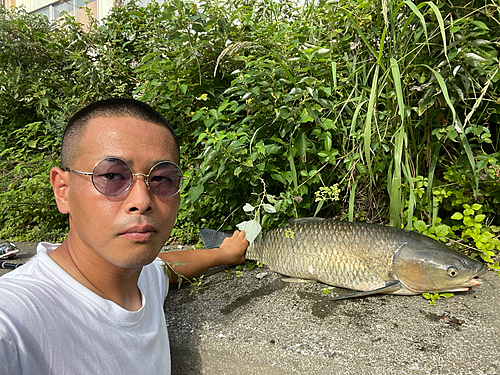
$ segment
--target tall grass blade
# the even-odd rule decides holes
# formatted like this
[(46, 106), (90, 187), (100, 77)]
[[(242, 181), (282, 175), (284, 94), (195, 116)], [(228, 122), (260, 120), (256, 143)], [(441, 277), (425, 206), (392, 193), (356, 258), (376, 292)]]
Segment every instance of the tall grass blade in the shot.
[(377, 59), (377, 63), (379, 64), (383, 55), (384, 47), (386, 37), (387, 27), (387, 23), (384, 27), (381, 38), (380, 39), (380, 44), (379, 51)]
[(408, 156), (405, 157), (405, 162), (402, 166), (405, 177), (408, 183), (409, 191), (408, 209), (407, 220), (407, 225), (405, 229), (412, 230), (413, 219), (414, 211), (416, 204), (416, 200), (414, 188), (414, 183), (412, 178), (408, 160)]
[[(343, 104), (341, 109), (338, 112), (336, 119), (335, 117), (335, 122), (340, 121), (342, 121), (342, 117), (344, 110), (349, 103), (350, 103), (351, 99), (350, 100), (351, 97), (354, 93), (356, 89), (354, 88), (353, 88), (350, 93), (348, 98), (347, 99)], [(353, 102), (357, 101), (358, 97), (352, 99)], [(351, 124), (351, 135), (353, 133), (353, 129)], [(352, 124), (353, 122), (350, 123)]]
[(433, 2), (429, 1), (422, 4), (424, 4), (429, 5), (435, 14), (440, 30), (443, 42), (443, 51), (447, 61), (449, 62), (447, 51), (447, 44), (445, 27), (443, 17), (442, 19), (441, 13), (439, 9)]
[(402, 126), (395, 135), (394, 158), (392, 164), (394, 167), (394, 172), (390, 174), (392, 178), (388, 182), (388, 188), (390, 192), (390, 221), (391, 225), (400, 228), (401, 226), (402, 200), (402, 189), (401, 166), (403, 145), (405, 143), (406, 134)]
[(420, 20), (422, 25), (426, 41), (427, 46), (430, 53), (430, 48), (429, 43), (427, 29), (427, 25), (424, 17), (418, 8), (413, 2), (409, 0), (405, 0), (404, 2)]
[(430, 67), (426, 65), (425, 66), (432, 71), (436, 78), (445, 99), (452, 112), (453, 118), (453, 122), (455, 129), (459, 135), (459, 138), (468, 158), (473, 173), (475, 178), (474, 196), (476, 196), (479, 188), (479, 180), (476, 165), (470, 144), (469, 143), (459, 118), (457, 116), (456, 111), (450, 98), (448, 92), (446, 84), (441, 74)]
[(377, 52), (376, 51), (373, 47), (371, 41), (370, 43), (366, 36), (363, 32), (359, 27), (356, 21), (352, 18), (353, 17), (349, 15), (347, 16), (351, 23), (351, 24), (356, 31), (358, 36), (364, 41), (365, 45), (373, 55), (373, 56), (377, 58), (378, 56)]
[(334, 61), (331, 62), (331, 67), (333, 86), (332, 91), (336, 90), (337, 88), (337, 63)]
[(288, 159), (290, 168), (292, 175), (292, 179), (294, 187), (294, 191), (297, 192), (298, 188), (298, 182), (296, 168), (293, 155), (293, 146), (291, 145), (289, 146)]
[(323, 200), (319, 202), (316, 209), (314, 214), (313, 217), (317, 217), (316, 216), (322, 208), (325, 201)]
[[(349, 134), (351, 137), (354, 136), (355, 132), (356, 122), (357, 124), (357, 119), (359, 115), (359, 113), (362, 107), (367, 101), (368, 100), (364, 100), (359, 102), (352, 117), (351, 122), (350, 134)], [(355, 97), (357, 98), (353, 98), (353, 102), (359, 101), (359, 99), (362, 97)]]
[(369, 100), (367, 113), (365, 121), (364, 138), (364, 148), (365, 162), (367, 166), (370, 176), (372, 184), (374, 180), (373, 172), (371, 166), (371, 158), (370, 154), (371, 150), (371, 125), (373, 114), (375, 110), (375, 104), (377, 100), (378, 96), (378, 83), (379, 69), (380, 65), (377, 63), (375, 70), (372, 81), (372, 86)]
[(292, 83), (293, 83), (294, 87), (300, 88), (294, 77), (284, 62), (278, 57), (276, 60), (278, 61), (285, 72), (285, 73)]
[(401, 76), (399, 66), (397, 60), (393, 58), (390, 58), (390, 65), (393, 78), (394, 87), (396, 91), (396, 96), (398, 104), (398, 110), (401, 122), (401, 126), (404, 126), (404, 119), (405, 117), (403, 92), (402, 91)]
[(431, 226), (435, 226), (436, 218), (432, 213), (434, 212), (433, 196), (432, 192), (433, 184), (434, 177), (437, 164), (441, 147), (441, 143), (437, 143), (431, 158), (431, 163), (429, 171), (428, 180), (428, 188), (427, 192), (428, 206), (428, 212), (431, 217)]
[(358, 182), (361, 176), (359, 174), (356, 179), (352, 185), (351, 188), (349, 199), (348, 218), (350, 222), (354, 222), (354, 206), (356, 190)]
[(399, 128), (395, 135), (394, 156), (393, 164), (394, 168), (391, 181), (388, 181), (388, 188), (390, 191), (391, 200), (390, 201), (390, 224), (396, 227), (401, 227), (402, 197), (402, 173), (401, 173), (403, 153), (403, 149), (407, 136), (404, 127), (405, 118), (404, 103), (400, 74), (400, 70), (396, 59), (390, 57), (390, 67), (392, 75), (394, 88), (396, 92), (396, 96), (398, 105), (398, 111), (400, 123)]

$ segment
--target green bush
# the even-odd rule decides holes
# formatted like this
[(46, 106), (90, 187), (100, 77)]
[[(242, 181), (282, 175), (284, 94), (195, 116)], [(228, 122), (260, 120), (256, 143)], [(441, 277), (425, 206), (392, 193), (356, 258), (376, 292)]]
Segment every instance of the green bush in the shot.
[[(69, 16), (53, 23), (20, 10), (1, 11), (0, 24), (0, 143), (4, 146), (0, 158), (1, 237), (22, 239), (61, 238), (67, 228), (63, 217), (56, 215), (47, 176), (49, 167), (58, 163), (57, 149), (62, 127), (71, 113), (94, 100), (112, 96), (136, 97), (153, 105), (173, 123), (182, 143), (182, 165), (187, 181), (174, 239), (193, 242), (201, 225), (230, 229), (247, 217), (242, 207), (247, 203), (260, 205), (263, 196), (272, 198), (280, 215), (263, 212), (261, 220), (264, 229), (284, 223), (289, 217), (317, 215), (351, 220), (360, 219), (416, 229), (442, 238), (442, 224), (451, 229), (444, 235), (471, 247), (487, 261), (494, 262), (499, 248), (495, 241), (500, 194), (498, 157), (500, 136), (496, 128), (500, 112), (498, 49), (500, 38), (499, 6), (492, 1), (478, 1), (465, 6), (451, 2), (382, 2), (362, 1), (321, 1), (303, 6), (269, 0), (252, 0), (224, 3), (208, 1), (196, 3), (173, 1), (161, 5), (154, 3), (142, 8), (132, 2), (114, 9), (101, 24), (95, 21), (85, 30)], [(468, 208), (480, 204), (481, 228), (456, 218)], [(339, 189), (339, 199), (316, 199), (319, 193)], [(492, 235), (484, 248), (480, 239)]]

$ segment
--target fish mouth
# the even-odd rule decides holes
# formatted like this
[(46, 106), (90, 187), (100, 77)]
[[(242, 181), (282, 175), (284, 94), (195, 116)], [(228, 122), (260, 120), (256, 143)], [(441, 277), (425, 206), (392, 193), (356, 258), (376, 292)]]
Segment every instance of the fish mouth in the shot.
[(464, 286), (481, 286), (484, 281), (484, 279), (478, 276), (474, 276), (465, 283)]
[(487, 270), (487, 269), (486, 265), (483, 265), (483, 266), (477, 273), (472, 276), (459, 287), (448, 290), (450, 292), (454, 292), (469, 291), (473, 287), (481, 286), (485, 280), (479, 276), (483, 275)]
[(484, 280), (481, 276), (481, 275), (485, 274), (487, 270), (487, 266), (483, 263), (483, 267), (474, 275), (465, 282), (464, 285), (466, 287), (480, 286), (483, 284)]

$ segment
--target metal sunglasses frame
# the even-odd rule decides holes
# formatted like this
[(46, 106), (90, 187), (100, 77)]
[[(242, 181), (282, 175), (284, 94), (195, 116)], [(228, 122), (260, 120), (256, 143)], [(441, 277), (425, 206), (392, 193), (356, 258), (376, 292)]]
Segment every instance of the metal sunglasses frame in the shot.
[[(98, 192), (106, 196), (118, 196), (123, 194), (129, 190), (134, 183), (134, 176), (142, 176), (145, 178), (145, 182), (149, 190), (154, 194), (162, 198), (166, 198), (174, 196), (179, 193), (182, 188), (184, 179), (182, 169), (175, 163), (168, 160), (163, 160), (158, 162), (151, 167), (148, 174), (138, 173), (133, 173), (132, 169), (125, 160), (115, 157), (107, 157), (98, 161), (94, 166), (91, 172), (85, 172), (70, 168), (64, 168), (64, 171), (74, 172), (79, 174), (88, 176), (92, 176), (91, 180), (94, 187)], [(121, 193), (112, 195), (101, 192), (96, 186), (93, 179), (94, 171), (98, 164), (105, 160), (118, 160), (123, 162), (129, 168), (132, 177), (127, 188)], [(166, 196), (159, 195), (150, 187), (149, 182), (149, 177), (154, 168), (159, 165), (165, 163), (173, 164), (176, 168), (177, 167), (180, 173), (180, 179), (179, 186), (178, 190), (174, 193), (170, 195)]]

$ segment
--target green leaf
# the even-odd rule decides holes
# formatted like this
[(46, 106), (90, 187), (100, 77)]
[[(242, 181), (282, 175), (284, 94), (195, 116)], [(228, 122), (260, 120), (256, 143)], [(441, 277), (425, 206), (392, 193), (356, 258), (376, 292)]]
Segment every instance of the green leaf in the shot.
[(248, 203), (247, 203), (243, 206), (243, 210), (246, 212), (250, 212), (254, 211), (255, 207)]
[(276, 213), (276, 209), (273, 205), (264, 203), (263, 206), (264, 210), (268, 213)]
[(323, 58), (329, 57), (330, 53), (330, 49), (326, 48), (320, 48), (314, 52), (315, 56), (320, 59)]
[(490, 30), (490, 29), (484, 22), (477, 20), (471, 20), (470, 22), (475, 25), (479, 28), (485, 30)]
[(203, 116), (205, 114), (201, 111), (196, 111), (198, 112), (195, 112), (190, 121), (191, 122), (193, 122), (197, 120)]
[(484, 220), (486, 217), (486, 215), (482, 214), (478, 214), (480, 215), (476, 215), (474, 220), (479, 223), (480, 222), (484, 221)]
[(441, 224), (442, 225), (438, 225), (435, 229), (435, 232), (436, 236), (440, 237), (444, 237), (449, 233), (450, 229), (451, 228), (447, 225)]
[(425, 232), (423, 231), (427, 230), (427, 225), (421, 220), (416, 220), (414, 223), (414, 227), (420, 232)]
[(310, 85), (316, 81), (316, 78), (312, 77), (306, 77), (302, 78), (299, 82), (300, 83), (307, 83), (305, 84)]
[(296, 138), (294, 144), (295, 148), (297, 152), (301, 158), (304, 158), (306, 154), (307, 142), (307, 138), (305, 133), (304, 132), (300, 132)]
[(188, 192), (188, 196), (191, 202), (196, 202), (204, 191), (204, 185), (197, 185), (199, 186), (194, 186), (190, 188)]
[(321, 125), (325, 130), (329, 130), (336, 129), (336, 125), (334, 121), (330, 119), (322, 119), (321, 121)]
[(255, 220), (251, 220), (249, 221), (245, 221), (238, 224), (237, 225), (238, 229), (242, 231), (245, 231), (245, 235), (249, 243), (249, 246), (251, 246), (256, 238), (260, 234), (262, 229), (260, 224)]
[(463, 214), (459, 212), (455, 212), (451, 217), (451, 219), (458, 220), (462, 220), (464, 216), (463, 215)]
[(289, 117), (290, 111), (289, 107), (285, 106), (283, 106), (278, 109), (278, 112), (281, 118), (285, 119)]
[(242, 163), (243, 165), (249, 167), (253, 167), (253, 162), (251, 156), (249, 159), (248, 157), (246, 161)]

